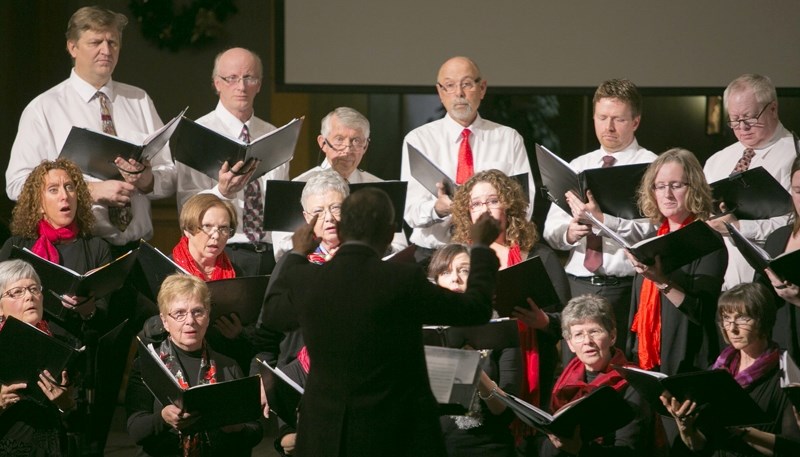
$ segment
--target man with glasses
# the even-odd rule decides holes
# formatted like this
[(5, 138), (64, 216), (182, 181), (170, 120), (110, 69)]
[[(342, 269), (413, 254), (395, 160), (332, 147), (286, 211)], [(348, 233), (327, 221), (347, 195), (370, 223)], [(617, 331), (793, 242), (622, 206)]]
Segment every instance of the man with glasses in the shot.
[[(594, 216), (619, 233), (628, 235), (631, 244), (644, 238), (652, 231), (651, 224), (645, 219), (631, 221), (605, 214), (591, 200), (584, 206), (577, 197), (571, 199), (575, 207), (572, 214), (568, 214), (555, 204), (550, 207), (543, 233), (544, 238), (554, 249), (570, 251), (565, 267), (573, 297), (588, 294), (600, 295), (612, 304), (619, 333), (616, 344), (618, 348), (624, 349), (628, 331), (628, 316), (630, 308), (630, 298), (635, 271), (625, 255), (624, 249), (592, 232), (589, 224), (580, 217), (584, 210), (590, 210)], [(657, 157), (654, 153), (640, 146), (635, 137), (641, 118), (642, 102), (637, 87), (628, 79), (611, 79), (600, 84), (593, 97), (593, 117), (596, 136), (600, 144), (600, 148), (576, 158), (569, 165), (578, 172), (588, 169), (651, 162)]]
[[(384, 181), (374, 175), (358, 168), (361, 161), (368, 148), (370, 139), (370, 124), (367, 118), (355, 109), (348, 107), (339, 107), (329, 113), (322, 119), (320, 134), (317, 139), (319, 147), (325, 157), (321, 164), (297, 176), (294, 180), (305, 182), (322, 170), (334, 170), (350, 184), (378, 182)], [(275, 255), (277, 260), (292, 249), (291, 232), (276, 232), (272, 235), (275, 242)], [(407, 246), (407, 242), (403, 232), (398, 232), (391, 243), (391, 252), (398, 252)]]
[[(225, 251), (235, 265), (242, 270), (244, 276), (263, 275), (270, 274), (275, 264), (272, 243), (272, 233), (263, 231), (263, 201), (267, 180), (288, 180), (289, 165), (284, 164), (252, 182), (248, 182), (256, 168), (245, 170), (245, 162), (232, 164), (225, 163), (220, 168), (217, 181), (179, 162), (176, 165), (178, 176), (178, 200), (179, 210), (192, 195), (207, 192), (229, 201), (237, 208), (237, 227), (243, 228), (228, 240)], [(263, 66), (260, 58), (252, 51), (242, 48), (232, 48), (217, 54), (212, 74), (212, 82), (219, 99), (215, 110), (200, 118), (196, 122), (226, 136), (248, 142), (273, 131), (275, 127), (254, 115), (254, 99), (262, 87)]]
[(410, 144), (427, 156), (432, 162), (458, 184), (462, 184), (476, 172), (491, 169), (497, 169), (510, 176), (528, 172), (530, 195), (529, 217), (533, 210), (534, 184), (526, 150), (521, 136), (514, 129), (483, 119), (478, 113), (479, 106), (486, 93), (487, 84), (475, 62), (465, 57), (452, 57), (440, 67), (437, 77), (436, 86), (441, 102), (447, 113), (443, 118), (421, 126), (408, 133), (404, 140), (402, 156), (401, 179), (408, 182), (408, 188), (404, 218), (413, 231), (410, 241), (417, 246), (416, 255), (419, 262), (426, 263), (434, 250), (450, 242), (451, 212), (451, 198), (443, 190), (435, 197), (411, 176), (407, 145)]
[[(751, 168), (762, 167), (788, 190), (790, 186), (790, 172), (797, 148), (792, 133), (781, 124), (778, 114), (778, 104), (775, 86), (768, 77), (755, 74), (745, 74), (732, 81), (724, 91), (723, 102), (728, 114), (727, 122), (738, 141), (713, 155), (705, 162), (704, 171), (708, 182), (712, 183)], [(789, 214), (765, 220), (738, 220), (732, 213), (708, 221), (710, 226), (724, 235), (728, 233), (723, 222), (730, 222), (746, 237), (762, 245), (772, 231), (787, 224)], [(726, 290), (740, 283), (752, 281), (754, 271), (731, 241), (728, 235), (723, 238), (728, 249), (729, 259), (722, 290)]]

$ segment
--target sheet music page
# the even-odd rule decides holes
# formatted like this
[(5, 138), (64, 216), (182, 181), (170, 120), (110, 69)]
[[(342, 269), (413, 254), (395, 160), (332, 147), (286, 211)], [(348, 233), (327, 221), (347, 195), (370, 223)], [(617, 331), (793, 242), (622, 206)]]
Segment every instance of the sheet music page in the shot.
[(449, 403), (453, 385), (455, 380), (459, 363), (458, 359), (454, 358), (441, 348), (425, 346), (426, 361), (431, 388), (438, 403)]

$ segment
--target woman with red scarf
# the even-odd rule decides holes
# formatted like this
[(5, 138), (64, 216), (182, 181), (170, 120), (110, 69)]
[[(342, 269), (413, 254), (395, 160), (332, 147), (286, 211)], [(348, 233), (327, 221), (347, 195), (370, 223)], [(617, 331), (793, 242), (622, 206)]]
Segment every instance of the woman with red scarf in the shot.
[[(571, 436), (550, 436), (541, 442), (537, 456), (562, 455), (644, 455), (652, 451), (653, 433), (653, 414), (647, 402), (643, 400), (635, 389), (631, 388), (612, 365), (629, 365), (622, 351), (614, 346), (617, 335), (616, 323), (612, 307), (606, 299), (597, 295), (583, 295), (570, 300), (561, 315), (562, 336), (576, 356), (567, 364), (555, 385), (551, 401), (551, 411), (555, 413), (569, 403), (587, 395), (601, 386), (610, 386), (620, 393), (635, 412), (634, 420), (610, 435), (591, 441), (582, 441), (578, 430)], [(598, 420), (602, 420), (602, 412), (598, 411)]]
[[(61, 456), (62, 452), (60, 443), (62, 431), (62, 415), (68, 414), (75, 406), (66, 371), (62, 373), (50, 373), (46, 371), (39, 375), (38, 386), (28, 387), (41, 390), (49, 401), (43, 404), (20, 392), (27, 387), (26, 383), (8, 384), (0, 384), (0, 456)], [(52, 336), (47, 322), (43, 320), (43, 294), (39, 277), (31, 265), (21, 260), (0, 261), (0, 333), (7, 318), (14, 318), (34, 326), (41, 331)]]
[[(645, 265), (629, 255), (637, 274), (635, 278), (631, 303), (631, 329), (626, 348), (628, 357), (644, 369), (659, 371), (668, 375), (708, 368), (718, 351), (719, 341), (714, 322), (716, 306), (727, 264), (727, 252), (724, 248), (700, 258), (668, 274), (662, 271), (658, 256), (654, 265)], [(707, 220), (712, 210), (712, 193), (697, 159), (693, 153), (684, 149), (674, 148), (663, 153), (647, 168), (638, 191), (638, 200), (640, 211), (656, 225), (658, 237), (677, 230), (695, 220)]]
[[(166, 333), (166, 339), (151, 335), (144, 335), (144, 343), (152, 343), (167, 368), (183, 388), (231, 380), (243, 377), (242, 371), (234, 360), (214, 351), (205, 340), (210, 318), (210, 293), (204, 282), (194, 276), (176, 274), (165, 278), (158, 295), (159, 317)], [(169, 456), (249, 456), (253, 447), (262, 440), (263, 430), (259, 422), (251, 422), (226, 426), (222, 428), (193, 433), (181, 433), (195, 423), (197, 418), (177, 406), (160, 404), (143, 382), (138, 358), (131, 369), (126, 395), (127, 429), (130, 436), (141, 448), (138, 455)]]
[(697, 411), (697, 405), (689, 400), (681, 403), (668, 395), (661, 396), (662, 402), (673, 417), (681, 435), (673, 450), (690, 450), (703, 455), (725, 456), (730, 455), (800, 455), (800, 430), (793, 414), (791, 402), (779, 385), (782, 374), (779, 361), (782, 352), (770, 336), (776, 317), (776, 310), (773, 298), (767, 288), (759, 283), (747, 283), (738, 285), (722, 294), (719, 300), (717, 316), (725, 341), (730, 345), (723, 349), (711, 368), (727, 370), (772, 421), (758, 426), (735, 429), (726, 429), (704, 419), (702, 411)]
[[(501, 269), (512, 266), (528, 258), (539, 256), (544, 264), (551, 281), (562, 303), (569, 299), (569, 288), (565, 272), (554, 252), (543, 243), (539, 243), (536, 227), (526, 216), (528, 202), (519, 183), (497, 170), (486, 170), (476, 174), (460, 187), (454, 196), (452, 205), (453, 241), (470, 245), (469, 228), (483, 213), (488, 212), (501, 223), (501, 233), (491, 246), (500, 260)], [(543, 312), (534, 306), (521, 303), (514, 316), (519, 318), (520, 344), (522, 352), (522, 398), (535, 405), (548, 405), (557, 361), (556, 344), (560, 338), (560, 331), (556, 317)]]

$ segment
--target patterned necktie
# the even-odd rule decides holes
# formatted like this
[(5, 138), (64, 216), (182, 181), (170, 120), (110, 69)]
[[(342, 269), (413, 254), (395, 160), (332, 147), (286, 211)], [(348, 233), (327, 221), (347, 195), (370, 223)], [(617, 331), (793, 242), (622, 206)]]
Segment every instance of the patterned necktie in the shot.
[[(263, 225), (264, 218), (263, 209), (264, 205), (262, 197), (261, 181), (257, 178), (246, 185), (245, 190), (243, 221), (243, 230), (249, 241), (253, 243), (260, 242), (264, 234)], [(243, 126), (239, 139), (249, 144), (250, 140), (249, 130), (246, 124)]]
[(456, 184), (460, 185), (467, 181), (469, 178), (473, 176), (474, 172), (473, 154), (469, 142), (469, 137), (472, 132), (468, 129), (464, 129), (461, 134), (462, 136), (462, 140), (459, 149), (458, 162), (456, 176)]
[[(586, 238), (586, 249), (584, 261), (584, 267), (591, 272), (595, 272), (602, 264), (603, 256), (602, 237), (590, 232)], [(613, 166), (616, 161), (616, 158), (610, 155), (604, 155), (602, 159), (603, 163), (602, 168), (607, 168)]]
[(743, 152), (742, 157), (739, 159), (731, 173), (732, 174), (743, 172), (749, 169), (750, 163), (755, 154), (753, 148), (746, 148)]
[[(108, 209), (109, 220), (119, 231), (124, 232), (132, 221), (133, 215), (132, 209), (130, 203), (125, 204), (127, 205), (121, 207), (115, 206), (109, 206)], [(117, 136), (116, 131), (109, 107), (110, 101), (105, 93), (98, 91), (95, 96), (99, 101), (101, 109), (101, 120), (103, 132), (110, 135)]]

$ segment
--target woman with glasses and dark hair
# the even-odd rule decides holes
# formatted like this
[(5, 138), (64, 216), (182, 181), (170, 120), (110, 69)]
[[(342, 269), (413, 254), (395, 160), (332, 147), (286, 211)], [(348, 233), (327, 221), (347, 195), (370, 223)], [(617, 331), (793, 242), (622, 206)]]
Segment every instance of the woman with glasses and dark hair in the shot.
[[(68, 415), (75, 407), (72, 390), (69, 386), (69, 379), (66, 371), (59, 373), (51, 373), (45, 370), (39, 377), (38, 386), (28, 386), (24, 383), (0, 384), (0, 456), (62, 456), (61, 446), (62, 430), (62, 416)], [(48, 323), (43, 320), (43, 300), (42, 288), (39, 277), (31, 265), (21, 260), (8, 260), (0, 263), (0, 333), (7, 319), (14, 318), (31, 325), (52, 337)], [(40, 389), (49, 402), (42, 403), (22, 393), (26, 386), (30, 389)]]
[(652, 452), (654, 416), (650, 407), (611, 365), (628, 366), (628, 361), (622, 351), (614, 346), (617, 335), (616, 322), (611, 304), (604, 298), (598, 295), (583, 295), (571, 299), (561, 314), (562, 336), (576, 356), (564, 368), (554, 387), (550, 408), (554, 414), (571, 402), (583, 397), (603, 386), (609, 386), (615, 389), (633, 409), (635, 416), (630, 423), (610, 434), (591, 441), (583, 441), (577, 431), (573, 436), (559, 436), (551, 435), (546, 439), (541, 439), (537, 456), (565, 455), (642, 455)]
[[(152, 339), (143, 340), (146, 344), (151, 343), (165, 365), (183, 388), (241, 378), (243, 373), (235, 361), (213, 350), (205, 339), (209, 324), (210, 308), (209, 290), (203, 281), (192, 275), (175, 274), (165, 279), (158, 294), (159, 317), (166, 332), (166, 338), (162, 340)], [(251, 422), (228, 426), (218, 429), (192, 433), (181, 432), (195, 423), (198, 418), (174, 405), (161, 405), (142, 381), (139, 358), (134, 361), (129, 380), (126, 397), (127, 425), (128, 433), (141, 448), (139, 455), (168, 456), (178, 455), (229, 456), (249, 456), (253, 447), (261, 441), (263, 431), (259, 422)]]
[[(535, 224), (526, 218), (528, 202), (519, 183), (498, 170), (487, 170), (475, 174), (456, 191), (452, 204), (453, 241), (470, 245), (472, 241), (469, 237), (469, 229), (481, 215), (487, 212), (500, 222), (501, 228), (499, 236), (490, 246), (499, 258), (501, 270), (517, 264), (528, 258), (540, 256), (562, 304), (569, 299), (569, 288), (565, 272), (554, 252), (539, 240)], [(519, 317), (520, 345), (522, 353), (522, 398), (535, 405), (547, 404), (553, 383), (557, 357), (556, 344), (561, 337), (557, 321), (529, 301), (529, 307), (523, 308), (524, 304), (516, 308), (515, 317)], [(518, 428), (521, 434), (527, 433)]]
[[(714, 323), (714, 315), (727, 263), (727, 250), (720, 249), (669, 273), (662, 271), (659, 257), (649, 267), (627, 254), (637, 273), (634, 282), (629, 323), (631, 330), (627, 344), (627, 356), (642, 368), (661, 372), (668, 375), (707, 368), (718, 351), (719, 340)], [(678, 230), (696, 220), (707, 221), (712, 209), (711, 189), (706, 180), (697, 158), (689, 150), (674, 148), (663, 153), (647, 168), (638, 191), (638, 202), (641, 213), (655, 225), (659, 236)]]
[(771, 420), (761, 425), (732, 430), (721, 427), (709, 420), (705, 420), (697, 404), (689, 400), (682, 403), (668, 395), (663, 395), (661, 400), (675, 420), (681, 438), (672, 449), (679, 452), (682, 447), (703, 455), (797, 455), (800, 448), (800, 430), (796, 421), (791, 402), (780, 386), (781, 373), (780, 364), (781, 351), (770, 335), (776, 318), (776, 311), (772, 296), (766, 287), (758, 283), (744, 283), (724, 292), (719, 299), (717, 317), (725, 342), (729, 344), (722, 352), (710, 368), (727, 370)]

